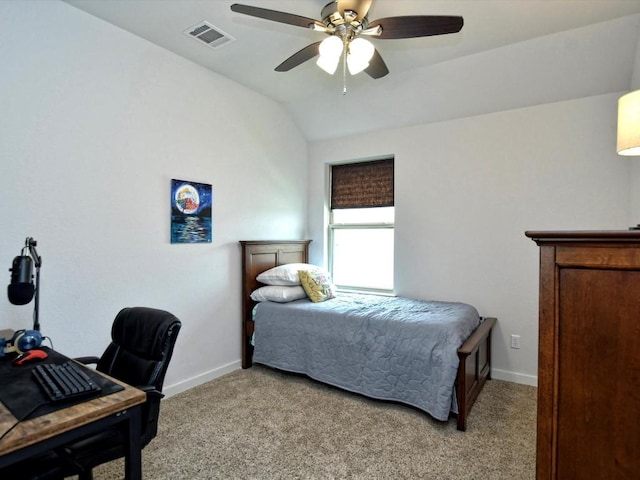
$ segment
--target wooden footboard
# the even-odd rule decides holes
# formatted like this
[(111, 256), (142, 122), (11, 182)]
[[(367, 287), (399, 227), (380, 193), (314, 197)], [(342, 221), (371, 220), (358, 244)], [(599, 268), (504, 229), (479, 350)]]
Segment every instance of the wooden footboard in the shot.
[(458, 430), (465, 431), (467, 418), (473, 404), (487, 379), (490, 379), (491, 365), (491, 332), (493, 327), (497, 322), (496, 318), (486, 317), (482, 322), (458, 350), (459, 364), (456, 385), (456, 392), (458, 407), (457, 426)]

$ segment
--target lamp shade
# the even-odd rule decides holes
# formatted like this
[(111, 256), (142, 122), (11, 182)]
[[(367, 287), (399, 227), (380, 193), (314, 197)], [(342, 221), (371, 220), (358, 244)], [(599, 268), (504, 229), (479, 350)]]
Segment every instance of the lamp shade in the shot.
[(326, 72), (333, 76), (336, 70), (340, 60), (340, 56), (333, 58), (332, 57), (320, 56), (316, 62), (316, 64)]
[(347, 62), (350, 73), (354, 75), (364, 70), (369, 66), (369, 62), (373, 56), (375, 48), (371, 42), (363, 38), (357, 38), (349, 43), (349, 53), (347, 58)]
[(341, 39), (336, 36), (330, 36), (322, 41), (319, 46), (319, 51), (320, 55), (317, 61), (317, 65), (328, 73), (333, 74), (337, 68), (344, 47)]
[(319, 52), (321, 56), (335, 57), (339, 57), (342, 52), (343, 48), (343, 42), (339, 37), (335, 36), (329, 36), (320, 43), (319, 48)]
[(617, 141), (617, 151), (619, 155), (628, 156), (640, 156), (640, 89), (620, 97), (618, 104), (618, 118)]

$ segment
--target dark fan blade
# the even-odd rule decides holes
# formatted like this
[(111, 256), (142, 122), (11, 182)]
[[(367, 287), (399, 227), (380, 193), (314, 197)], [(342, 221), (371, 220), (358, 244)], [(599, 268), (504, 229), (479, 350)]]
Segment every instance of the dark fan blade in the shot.
[(323, 26), (322, 23), (313, 19), (283, 12), (256, 7), (239, 4), (231, 4), (231, 10), (235, 12), (273, 21), (301, 27), (306, 28), (310, 28), (311, 25), (316, 24)]
[(369, 67), (366, 68), (365, 71), (368, 75), (375, 79), (381, 78), (389, 73), (389, 71), (385, 63), (376, 48), (375, 52), (369, 63)]
[(382, 32), (380, 36), (373, 38), (388, 39), (397, 39), (430, 36), (453, 33), (460, 31), (463, 25), (463, 18), (458, 16), (399, 16), (377, 19), (369, 24), (367, 28), (372, 28), (378, 25), (382, 26)]
[(275, 68), (275, 71), (282, 72), (286, 72), (318, 55), (319, 53), (319, 46), (321, 42), (320, 41), (309, 45), (297, 52), (283, 62)]

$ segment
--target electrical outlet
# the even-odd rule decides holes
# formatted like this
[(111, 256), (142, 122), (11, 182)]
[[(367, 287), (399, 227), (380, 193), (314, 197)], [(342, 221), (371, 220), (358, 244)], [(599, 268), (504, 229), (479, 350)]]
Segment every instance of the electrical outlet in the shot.
[(511, 334), (511, 348), (516, 349), (520, 349), (520, 335)]

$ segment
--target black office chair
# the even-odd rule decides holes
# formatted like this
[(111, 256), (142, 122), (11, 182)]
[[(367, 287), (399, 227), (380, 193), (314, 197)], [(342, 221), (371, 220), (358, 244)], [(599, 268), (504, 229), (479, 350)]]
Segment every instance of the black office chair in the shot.
[[(111, 333), (112, 341), (101, 357), (84, 357), (75, 359), (83, 364), (96, 364), (97, 370), (138, 388), (146, 392), (147, 398), (141, 413), (141, 446), (145, 447), (156, 435), (163, 384), (167, 369), (181, 325), (180, 321), (171, 313), (161, 310), (143, 307), (134, 307), (121, 310), (115, 318)], [(11, 474), (10, 478), (58, 480), (69, 476), (78, 475), (80, 480), (91, 480), (93, 467), (123, 457), (125, 453), (125, 440), (121, 429), (113, 428), (51, 452), (38, 458), (24, 462), (1, 472), (4, 479), (4, 473)]]
[[(96, 364), (97, 370), (147, 392), (147, 399), (142, 409), (141, 446), (145, 447), (156, 435), (164, 379), (181, 325), (180, 321), (171, 313), (161, 310), (144, 307), (133, 307), (121, 310), (115, 318), (111, 333), (112, 341), (101, 357), (84, 357), (75, 359), (85, 364)], [(79, 473), (79, 480), (92, 480), (92, 469), (101, 464), (124, 456), (124, 440), (120, 429), (111, 429), (65, 447), (62, 456), (69, 468), (64, 472), (65, 476)]]

